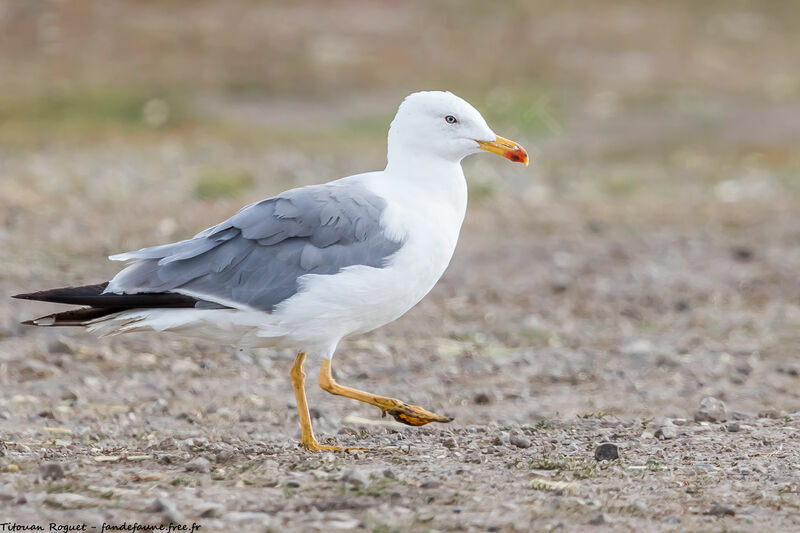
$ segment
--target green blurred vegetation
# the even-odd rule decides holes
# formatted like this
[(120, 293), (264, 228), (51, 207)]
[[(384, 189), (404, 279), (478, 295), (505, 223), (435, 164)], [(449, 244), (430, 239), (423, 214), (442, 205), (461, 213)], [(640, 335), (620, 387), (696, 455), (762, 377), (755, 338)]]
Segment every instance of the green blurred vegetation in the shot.
[(495, 184), (484, 182), (469, 181), (468, 184), (468, 189), (469, 201), (474, 204), (482, 204), (491, 202), (496, 196), (498, 191)]
[[(446, 0), (442, 2), (355, 2), (342, 6), (319, 1), (287, 3), (234, 0), (224, 2), (177, 0), (166, 4), (123, 1), (98, 9), (91, 2), (61, 3), (0, 2), (0, 44), (5, 60), (0, 63), (0, 150), (19, 153), (38, 150), (49, 143), (94, 146), (114, 139), (129, 143), (171, 140), (180, 143), (215, 142), (251, 155), (275, 151), (298, 159), (295, 165), (324, 166), (295, 176), (283, 168), (266, 170), (271, 179), (310, 180), (382, 164), (385, 135), (398, 102), (415, 90), (449, 90), (474, 103), (497, 133), (523, 143), (536, 158), (528, 172), (539, 172), (539, 179), (561, 195), (576, 192), (619, 204), (646, 197), (673, 204), (678, 191), (689, 198), (713, 197), (717, 184), (730, 181), (720, 192), (777, 189), (800, 193), (799, 123), (800, 119), (800, 47), (794, 21), (800, 17), (800, 3), (776, 0), (692, 1), (600, 0), (595, 2), (536, 0), (488, 4), (479, 0)], [(221, 161), (218, 167), (207, 166), (185, 186), (198, 198), (236, 197), (251, 186), (237, 161)], [(524, 171), (503, 165), (493, 174), (485, 172), (470, 184), (470, 195), (475, 202), (492, 205), (526, 186), (499, 182)]]
[(493, 124), (505, 125), (524, 135), (552, 135), (561, 132), (561, 122), (559, 105), (555, 100), (544, 88), (524, 87), (520, 88), (496, 88), (488, 93), (484, 100), (483, 105), (479, 105), (487, 121)]
[(129, 128), (153, 128), (178, 126), (185, 122), (189, 115), (187, 107), (179, 99), (115, 88), (94, 88), (90, 87), (62, 93), (48, 93), (32, 96), (17, 96), (5, 95), (0, 98), (0, 123), (41, 127), (51, 126), (85, 128), (114, 126)]
[(255, 180), (253, 174), (246, 170), (215, 167), (211, 167), (203, 170), (197, 178), (194, 185), (194, 196), (200, 199), (211, 199), (233, 197), (238, 196), (254, 185)]
[(394, 115), (388, 113), (386, 114), (374, 115), (352, 118), (346, 118), (335, 128), (337, 134), (350, 138), (373, 138), (377, 135), (380, 139), (385, 136)]

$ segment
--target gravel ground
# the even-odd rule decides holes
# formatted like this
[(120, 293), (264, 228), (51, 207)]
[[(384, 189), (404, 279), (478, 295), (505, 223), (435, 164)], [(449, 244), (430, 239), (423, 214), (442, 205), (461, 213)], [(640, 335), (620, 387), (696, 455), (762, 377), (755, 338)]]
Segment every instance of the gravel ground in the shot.
[[(799, 432), (797, 342), (800, 302), (797, 210), (780, 207), (787, 200), (738, 204), (737, 215), (753, 224), (697, 228), (676, 219), (669, 228), (640, 214), (605, 212), (586, 204), (579, 194), (541, 193), (552, 188), (531, 180), (520, 196), (507, 190), (471, 209), (460, 247), (443, 281), (422, 304), (393, 325), (344, 343), (333, 365), (340, 382), (412, 402), (457, 417), (447, 426), (408, 428), (382, 418), (374, 408), (325, 394), (308, 381), (315, 428), (323, 441), (370, 448), (368, 452), (311, 454), (296, 447), (299, 430), (288, 375), (293, 353), (240, 351), (165, 335), (143, 334), (97, 339), (77, 330), (39, 330), (16, 325), (19, 320), (48, 311), (55, 306), (6, 300), (6, 296), (25, 289), (106, 278), (115, 267), (101, 260), (107, 252), (139, 246), (138, 242), (191, 233), (237, 203), (182, 200), (202, 208), (176, 222), (174, 208), (186, 194), (181, 186), (162, 188), (163, 149), (143, 147), (129, 153), (112, 148), (80, 154), (48, 153), (49, 163), (62, 170), (113, 158), (141, 179), (137, 185), (152, 201), (119, 216), (113, 214), (131, 192), (125, 188), (56, 201), (62, 186), (41, 172), (10, 195), (3, 249), (12, 250), (4, 264), (0, 351), (0, 454), (0, 503), (7, 518), (22, 523), (196, 522), (211, 531), (232, 527), (298, 531), (335, 528), (374, 531), (580, 529), (676, 530), (751, 529), (767, 521), (782, 530), (797, 529)], [(14, 163), (30, 170), (41, 154)], [(508, 175), (506, 188), (515, 188), (516, 175)], [(597, 447), (610, 442), (616, 454)]]
[[(125, 523), (201, 525), (201, 531), (754, 531), (800, 531), (800, 154), (800, 79), (796, 71), (796, 6), (788, 2), (705, 2), (601, 2), (598, 14), (572, 3), (535, 2), (489, 13), (476, 1), (449, 18), (455, 4), (408, 4), (392, 13), (389, 4), (350, 1), (338, 11), (321, 2), (298, 5), (200, 2), (159, 11), (154, 4), (119, 2), (64, 11), (62, 4), (0, 2), (0, 43), (12, 59), (0, 63), (5, 89), (0, 108), (0, 523), (113, 526)], [(475, 100), (500, 134), (521, 141), (536, 157), (528, 170), (488, 156), (467, 161), (471, 206), (451, 268), (427, 298), (398, 322), (343, 343), (333, 362), (337, 381), (456, 417), (452, 424), (410, 428), (383, 417), (372, 407), (327, 394), (315, 387), (316, 360), (307, 364), (313, 424), (320, 440), (369, 450), (312, 454), (296, 447), (300, 432), (288, 374), (293, 352), (241, 350), (167, 335), (140, 334), (98, 339), (79, 330), (23, 328), (19, 322), (60, 306), (10, 300), (10, 294), (108, 279), (117, 269), (105, 255), (184, 238), (233, 213), (242, 205), (293, 187), (381, 167), (389, 113), (410, 89), (444, 85)], [(487, 87), (463, 66), (464, 52), (509, 88)], [(485, 31), (483, 48), (459, 36), (478, 23)], [(68, 87), (64, 101), (33, 96)], [(423, 32), (426, 54), (406, 45)], [(496, 49), (526, 51), (524, 65), (515, 54), (491, 54)], [(310, 27), (317, 18), (332, 22), (316, 34)], [(389, 34), (376, 49), (376, 26)], [(110, 91), (115, 81), (133, 93)], [(274, 60), (262, 66), (266, 49)]]

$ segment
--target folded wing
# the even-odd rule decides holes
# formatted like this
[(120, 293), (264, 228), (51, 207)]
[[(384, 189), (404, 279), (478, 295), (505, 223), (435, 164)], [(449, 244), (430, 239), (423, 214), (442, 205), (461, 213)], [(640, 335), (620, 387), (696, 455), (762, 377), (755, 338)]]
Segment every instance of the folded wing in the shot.
[(269, 312), (279, 303), (299, 291), (299, 279), (308, 274), (335, 274), (347, 266), (358, 265), (382, 268), (403, 243), (386, 235), (380, 223), (386, 202), (357, 183), (341, 181), (291, 190), (278, 196), (248, 206), (229, 219), (198, 234), (193, 239), (112, 256), (113, 260), (134, 261), (111, 280), (105, 292), (123, 294), (175, 292), (227, 306), (253, 308)]

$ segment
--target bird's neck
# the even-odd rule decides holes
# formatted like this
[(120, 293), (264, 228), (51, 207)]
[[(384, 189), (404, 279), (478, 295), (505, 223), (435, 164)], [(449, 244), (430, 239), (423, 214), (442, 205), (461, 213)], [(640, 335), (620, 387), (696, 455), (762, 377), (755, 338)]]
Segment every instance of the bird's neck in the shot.
[(418, 156), (393, 159), (391, 157), (384, 172), (385, 177), (395, 182), (395, 186), (400, 187), (413, 195), (420, 201), (424, 199), (443, 207), (451, 207), (458, 218), (463, 220), (467, 204), (467, 185), (460, 162), (455, 162), (439, 158)]

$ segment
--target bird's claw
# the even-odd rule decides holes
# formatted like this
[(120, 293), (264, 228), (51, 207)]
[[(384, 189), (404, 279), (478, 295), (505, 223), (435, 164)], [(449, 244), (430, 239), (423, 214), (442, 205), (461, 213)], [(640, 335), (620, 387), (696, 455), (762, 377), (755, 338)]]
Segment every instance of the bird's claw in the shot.
[(385, 417), (387, 413), (393, 417), (397, 421), (410, 426), (420, 426), (431, 422), (448, 423), (452, 421), (453, 417), (439, 415), (426, 410), (417, 406), (409, 405), (397, 400), (395, 405), (386, 409), (382, 409), (382, 417)]

